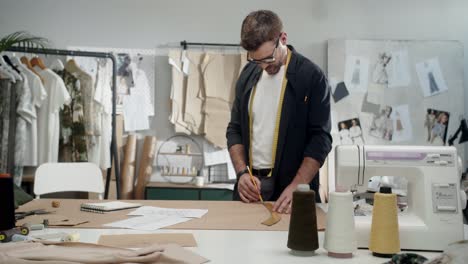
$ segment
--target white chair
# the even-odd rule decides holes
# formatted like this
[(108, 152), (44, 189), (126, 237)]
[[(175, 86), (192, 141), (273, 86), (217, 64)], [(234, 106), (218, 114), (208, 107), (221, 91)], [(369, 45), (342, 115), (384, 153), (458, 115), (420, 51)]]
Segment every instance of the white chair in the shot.
[(38, 167), (35, 174), (34, 187), (34, 192), (38, 200), (40, 195), (57, 192), (65, 192), (74, 191), (98, 193), (101, 201), (103, 198), (104, 188), (102, 172), (98, 166), (92, 163), (76, 162), (78, 163), (46, 163)]

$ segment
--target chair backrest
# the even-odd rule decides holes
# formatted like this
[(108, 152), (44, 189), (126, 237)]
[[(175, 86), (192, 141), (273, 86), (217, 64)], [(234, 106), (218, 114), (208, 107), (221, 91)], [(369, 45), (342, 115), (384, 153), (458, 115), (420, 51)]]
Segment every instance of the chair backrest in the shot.
[(101, 201), (103, 198), (104, 186), (102, 173), (99, 167), (92, 163), (84, 163), (79, 162), (75, 163), (46, 163), (38, 167), (35, 174), (34, 187), (34, 191), (36, 198), (40, 198), (40, 195), (57, 192), (63, 192), (74, 191), (98, 193)]

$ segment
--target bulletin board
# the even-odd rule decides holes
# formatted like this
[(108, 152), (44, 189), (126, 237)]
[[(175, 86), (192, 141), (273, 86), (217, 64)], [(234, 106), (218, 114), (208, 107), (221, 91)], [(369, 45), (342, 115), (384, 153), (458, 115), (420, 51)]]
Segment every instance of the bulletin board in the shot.
[[(463, 62), (464, 57), (462, 43), (455, 41), (372, 40), (329, 40), (328, 45), (328, 75), (332, 93), (331, 104), (332, 134), (334, 141), (334, 146), (342, 144), (389, 145), (448, 145), (448, 141), (458, 128), (465, 111), (464, 107)], [(329, 160), (330, 180), (334, 177), (334, 153), (331, 153)], [(463, 161), (464, 147), (456, 140), (455, 145)], [(330, 182), (330, 187), (335, 185)]]

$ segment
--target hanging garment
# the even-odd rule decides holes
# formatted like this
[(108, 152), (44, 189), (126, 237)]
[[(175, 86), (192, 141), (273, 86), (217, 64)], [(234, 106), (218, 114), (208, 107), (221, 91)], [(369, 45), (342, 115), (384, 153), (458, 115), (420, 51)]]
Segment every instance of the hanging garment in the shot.
[(71, 98), (63, 81), (59, 76), (49, 69), (38, 70), (38, 72), (44, 80), (44, 87), (48, 96), (39, 109), (37, 123), (38, 121), (38, 165), (48, 162), (58, 162), (58, 156), (60, 132), (60, 117), (59, 110), (65, 105), (70, 104)]
[(38, 133), (37, 126), (38, 108), (42, 105), (43, 101), (47, 98), (47, 94), (41, 80), (37, 75), (22, 64), (17, 65), (26, 77), (28, 81), (30, 93), (31, 93), (32, 104), (30, 120), (26, 123), (26, 137), (24, 143), (28, 150), (25, 152), (23, 166), (38, 166), (38, 139), (37, 137)]
[(181, 50), (169, 50), (169, 63), (172, 67), (172, 74), (171, 97), (170, 95), (172, 112), (169, 118), (170, 122), (175, 125), (175, 132), (190, 135), (190, 130), (188, 130), (188, 126), (183, 119), (183, 117), (185, 102), (186, 88), (184, 79), (184, 75), (182, 71), (181, 54), (182, 56)]
[(187, 55), (189, 65), (189, 73), (187, 77), (186, 92), (185, 109), (183, 117), (183, 121), (188, 125), (188, 129), (193, 133), (197, 135), (202, 135), (204, 132), (204, 116), (202, 113), (203, 102), (203, 98), (205, 98), (203, 86), (203, 77), (201, 71), (201, 64), (205, 54), (201, 52), (187, 51), (186, 55)]
[(110, 148), (112, 136), (112, 73), (112, 64), (105, 60), (99, 60), (96, 79), (95, 92), (94, 100), (97, 102), (98, 110), (101, 116), (101, 134), (97, 143), (97, 147), (99, 150), (99, 165), (103, 170), (111, 167), (111, 160)]
[(9, 134), (9, 128), (11, 93), (11, 89), (12, 83), (10, 79), (0, 79), (0, 173), (6, 173), (8, 166), (8, 150), (9, 142), (8, 138)]
[(154, 106), (152, 98), (151, 90), (153, 90), (149, 83), (146, 73), (141, 69), (137, 68), (136, 64), (132, 63), (132, 69), (134, 81), (134, 87), (130, 89), (130, 93), (134, 95), (139, 95), (145, 97), (145, 103), (141, 106), (144, 110), (144, 113), (149, 117), (154, 115)]
[(70, 104), (64, 106), (60, 112), (60, 120), (61, 124), (59, 146), (59, 162), (84, 162), (88, 161), (88, 136), (85, 129), (84, 110), (84, 104), (85, 97), (83, 93), (85, 91), (81, 88), (80, 81), (75, 76), (66, 70), (57, 73), (64, 81), (67, 90), (71, 98)]
[(34, 110), (33, 99), (31, 95), (31, 91), (29, 86), (27, 77), (21, 72), (22, 80), (16, 82), (11, 88), (16, 90), (16, 120), (15, 143), (14, 170), (13, 177), (14, 181), (17, 186), (21, 186), (22, 179), (23, 173), (24, 159), (25, 153), (30, 151), (29, 146), (24, 143), (26, 142), (28, 123), (30, 127), (30, 125), (35, 116)]

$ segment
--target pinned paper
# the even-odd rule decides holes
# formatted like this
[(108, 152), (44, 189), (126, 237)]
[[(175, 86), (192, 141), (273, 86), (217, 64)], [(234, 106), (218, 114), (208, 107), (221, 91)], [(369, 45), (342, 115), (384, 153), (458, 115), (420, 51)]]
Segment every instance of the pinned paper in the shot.
[(416, 64), (416, 70), (418, 74), (420, 85), (421, 88), (425, 97), (432, 96), (443, 92), (448, 90), (442, 71), (440, 67), (439, 61), (436, 57), (431, 59), (427, 60), (420, 63)]
[(425, 128), (426, 132), (426, 138), (427, 142), (433, 145), (445, 145), (446, 140), (447, 136), (448, 126), (450, 117), (450, 113), (445, 111), (438, 110), (432, 109), (427, 109), (426, 115), (424, 123)]
[(411, 80), (409, 64), (408, 53), (407, 49), (398, 51), (391, 52), (391, 58), (386, 68), (388, 75), (388, 88), (399, 87), (405, 87), (410, 85)]
[(334, 92), (333, 95), (332, 95), (335, 102), (336, 103), (337, 103), (349, 95), (349, 92), (344, 82), (341, 82), (337, 84)]
[(368, 87), (369, 71), (369, 61), (367, 58), (355, 56), (346, 56), (346, 63), (345, 74), (344, 78), (346, 85), (347, 89), (352, 93), (357, 92), (363, 93), (367, 91)]
[(392, 141), (397, 142), (401, 142), (408, 141), (412, 140), (413, 135), (411, 122), (410, 118), (409, 107), (408, 105), (400, 105), (394, 107), (391, 116), (392, 121), (393, 119), (393, 129), (394, 133), (393, 134)]

